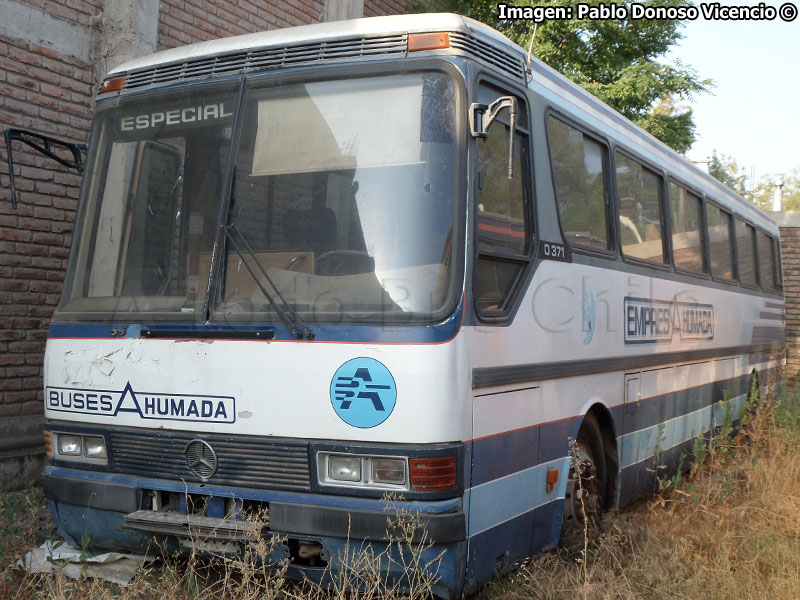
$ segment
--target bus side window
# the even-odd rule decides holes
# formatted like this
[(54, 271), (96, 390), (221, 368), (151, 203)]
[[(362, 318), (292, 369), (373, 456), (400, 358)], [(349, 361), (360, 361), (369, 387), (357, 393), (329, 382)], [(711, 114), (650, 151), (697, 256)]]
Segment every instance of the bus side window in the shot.
[[(506, 309), (516, 283), (528, 262), (531, 245), (532, 231), (528, 216), (527, 154), (528, 140), (525, 118), (526, 107), (520, 100), (518, 111), (519, 115), (514, 134), (513, 175), (509, 178), (509, 147), (511, 131), (508, 109), (504, 109), (488, 129), (488, 137), (477, 140), (478, 167), (476, 196), (477, 250), (474, 291), (476, 307), (481, 315), (500, 316)], [(493, 89), (482, 85), (483, 91)], [(502, 95), (499, 91), (494, 90), (497, 96)]]
[(761, 287), (765, 290), (772, 291), (776, 291), (777, 285), (775, 274), (773, 250), (774, 246), (770, 237), (760, 231), (756, 231), (757, 240), (758, 258)]
[(737, 217), (735, 221), (737, 244), (737, 265), (739, 276), (739, 280), (742, 285), (753, 287), (757, 286), (756, 275), (756, 258), (754, 246), (754, 228), (743, 220)]
[(712, 277), (733, 280), (732, 244), (731, 231), (731, 215), (727, 212), (710, 203), (706, 203), (706, 207), (710, 262)]
[(704, 256), (703, 241), (702, 203), (700, 198), (673, 182), (669, 182), (669, 194), (673, 256), (674, 263), (677, 269), (697, 274), (708, 273), (708, 266)]
[(660, 263), (666, 263), (663, 242), (663, 221), (661, 195), (661, 177), (629, 157), (616, 152), (616, 177), (619, 208), (620, 234), (623, 253), (626, 257)]
[(612, 238), (609, 234), (609, 222), (607, 184), (608, 158), (607, 151), (601, 144), (585, 135), (577, 129), (550, 115), (548, 119), (548, 139), (558, 212), (565, 238), (569, 246), (604, 251), (613, 249)]

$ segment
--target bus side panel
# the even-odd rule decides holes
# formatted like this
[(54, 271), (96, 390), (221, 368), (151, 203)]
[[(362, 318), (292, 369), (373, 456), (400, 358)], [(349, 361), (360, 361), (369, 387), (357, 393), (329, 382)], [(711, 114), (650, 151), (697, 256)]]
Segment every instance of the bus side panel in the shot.
[(540, 447), (542, 427), (541, 388), (534, 386), (487, 394), (476, 394), (473, 401), (473, 429), (471, 485), (470, 490), (468, 576), (471, 580), (484, 581), (496, 571), (520, 558), (533, 555), (552, 542), (551, 530), (553, 503), (559, 500), (559, 489), (548, 490), (541, 484), (550, 468), (564, 469), (563, 460), (541, 455)]
[[(470, 357), (477, 379), (475, 396), (528, 388), (541, 388), (541, 417), (539, 429), (539, 463), (569, 455), (569, 440), (576, 438), (584, 413), (596, 404), (609, 412), (614, 429), (604, 434), (618, 440), (620, 505), (655, 488), (656, 478), (674, 471), (699, 435), (707, 434), (715, 423), (723, 423), (725, 410), (738, 415), (751, 369), (749, 355), (721, 359), (691, 360), (690, 356), (707, 352), (711, 355), (748, 346), (778, 344), (783, 338), (783, 323), (768, 310), (779, 310), (781, 303), (774, 299), (676, 279), (662, 279), (622, 269), (546, 260), (539, 264), (510, 326), (470, 328)], [(649, 305), (673, 316), (680, 307), (711, 314), (714, 327), (693, 329), (676, 320), (667, 330), (640, 326), (644, 311)], [(500, 436), (508, 440), (508, 454), (524, 449), (531, 440), (512, 430), (528, 425), (523, 421)], [(636, 374), (642, 385), (634, 400), (626, 401), (626, 375)], [(480, 530), (472, 526), (479, 511), (475, 505), (471, 509), (470, 533), (475, 536)], [(494, 527), (504, 523), (502, 510), (496, 512)], [(483, 449), (476, 443), (476, 464), (480, 464)], [(557, 532), (562, 513), (559, 509), (552, 530)], [(636, 362), (646, 362), (648, 368), (636, 368)], [(663, 365), (653, 359), (663, 353)], [(546, 479), (539, 478), (537, 485), (543, 488)], [(547, 379), (551, 373), (557, 373), (558, 379)]]

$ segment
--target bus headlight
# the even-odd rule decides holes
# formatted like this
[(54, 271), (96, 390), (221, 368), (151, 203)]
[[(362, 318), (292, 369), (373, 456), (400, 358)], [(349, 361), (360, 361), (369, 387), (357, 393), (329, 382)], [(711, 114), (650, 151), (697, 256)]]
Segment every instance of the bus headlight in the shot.
[(341, 455), (330, 455), (328, 458), (328, 475), (331, 479), (336, 481), (355, 482), (361, 481), (361, 459), (358, 457), (353, 457)]
[(371, 461), (372, 481), (378, 483), (382, 483), (396, 485), (401, 485), (405, 484), (405, 459), (373, 457)]
[(53, 458), (57, 460), (73, 462), (79, 462), (108, 465), (108, 454), (105, 437), (96, 435), (87, 435), (53, 432), (48, 432), (54, 441), (55, 452)]
[(356, 487), (398, 491), (408, 491), (408, 459), (403, 457), (364, 455), (327, 452), (319, 452), (317, 456), (318, 476), (320, 484), (341, 487)]
[(84, 456), (90, 458), (105, 459), (107, 455), (104, 437), (87, 436), (83, 438), (83, 448)]
[(58, 454), (68, 456), (79, 456), (81, 453), (81, 436), (64, 434), (58, 434), (57, 438), (58, 440)]

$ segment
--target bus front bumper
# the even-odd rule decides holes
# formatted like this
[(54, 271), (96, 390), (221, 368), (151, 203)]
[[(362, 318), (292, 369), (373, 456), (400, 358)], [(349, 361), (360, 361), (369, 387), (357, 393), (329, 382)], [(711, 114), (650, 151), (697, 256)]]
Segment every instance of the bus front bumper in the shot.
[[(348, 553), (368, 551), (384, 559), (381, 567), (395, 580), (408, 576), (404, 572), (391, 572), (404, 563), (403, 557), (391, 556), (404, 546), (415, 548), (421, 553), (422, 564), (434, 564), (438, 581), (436, 595), (451, 597), (462, 593), (466, 555), (466, 519), (461, 499), (427, 502), (390, 501), (319, 494), (275, 492), (161, 480), (51, 466), (45, 468), (43, 487), (56, 526), (67, 541), (78, 546), (88, 538), (90, 548), (140, 552), (154, 549), (154, 539), (162, 549), (218, 552), (225, 547), (240, 549), (256, 538), (236, 534), (234, 520), (218, 514), (219, 527), (206, 527), (199, 537), (191, 515), (144, 510), (146, 493), (154, 489), (186, 494), (234, 498), (261, 502), (267, 507), (269, 524), (265, 535), (272, 539), (271, 562), (289, 561), (288, 575), (322, 582), (347, 566)], [(298, 544), (317, 544), (326, 568), (304, 565), (295, 558)]]

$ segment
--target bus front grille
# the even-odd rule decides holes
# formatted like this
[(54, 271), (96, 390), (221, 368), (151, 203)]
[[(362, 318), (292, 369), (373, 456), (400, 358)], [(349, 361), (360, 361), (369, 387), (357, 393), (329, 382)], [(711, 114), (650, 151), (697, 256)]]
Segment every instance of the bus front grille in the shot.
[[(110, 431), (112, 467), (115, 472), (158, 478), (263, 489), (306, 491), (310, 490), (308, 443), (289, 440), (268, 440), (243, 436), (235, 438), (227, 436), (181, 432), (159, 433), (150, 432)], [(185, 454), (187, 445), (194, 440), (202, 440), (212, 448), (216, 457), (216, 469), (208, 478), (202, 479), (190, 469)]]

